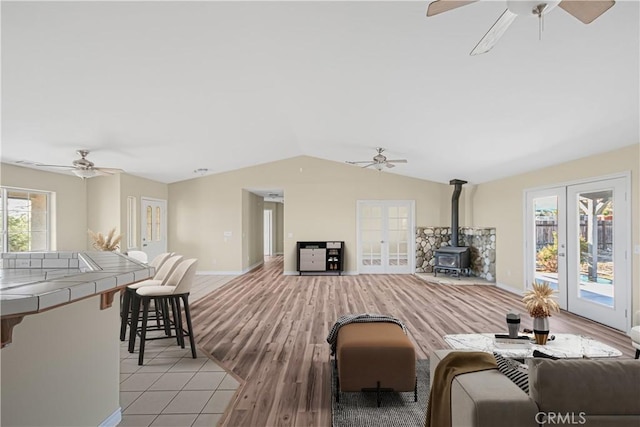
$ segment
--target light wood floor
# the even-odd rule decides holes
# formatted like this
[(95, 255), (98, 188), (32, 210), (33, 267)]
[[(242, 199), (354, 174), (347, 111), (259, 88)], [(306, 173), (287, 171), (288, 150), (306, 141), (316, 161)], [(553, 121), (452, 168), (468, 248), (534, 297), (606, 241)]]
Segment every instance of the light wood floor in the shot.
[[(506, 312), (513, 308), (522, 312), (520, 297), (491, 286), (456, 286), (434, 285), (410, 275), (308, 276), (283, 276), (283, 257), (275, 257), (256, 270), (237, 278), (191, 305), (197, 345), (244, 381), (223, 420), (224, 426), (331, 426), (329, 346), (326, 337), (335, 320), (342, 314), (367, 312), (388, 314), (402, 319), (408, 327), (410, 339), (415, 344), (418, 358), (427, 358), (431, 349), (448, 348), (442, 337), (446, 334), (503, 331)], [(626, 357), (633, 357), (630, 339), (623, 333), (562, 311), (550, 319), (552, 333), (567, 332), (585, 334), (620, 349)], [(522, 327), (531, 327), (529, 318), (523, 318)]]

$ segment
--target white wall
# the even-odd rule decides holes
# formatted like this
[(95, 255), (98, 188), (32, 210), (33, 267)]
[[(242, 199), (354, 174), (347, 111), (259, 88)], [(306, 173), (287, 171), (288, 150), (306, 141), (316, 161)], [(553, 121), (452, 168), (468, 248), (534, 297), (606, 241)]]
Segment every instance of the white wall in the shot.
[[(106, 236), (114, 227), (116, 229), (115, 236), (123, 233), (123, 228), (120, 222), (120, 214), (121, 208), (120, 199), (118, 194), (120, 185), (120, 175), (115, 175), (111, 176), (101, 176), (87, 179), (87, 224), (89, 229), (96, 233), (101, 233)], [(93, 240), (87, 235), (87, 244), (90, 249), (94, 249), (92, 246)]]
[(104, 310), (99, 309), (100, 297), (96, 296), (44, 312), (25, 316), (22, 322), (13, 328), (13, 343), (0, 351), (1, 381), (1, 415), (0, 424), (4, 426), (97, 426), (119, 409), (119, 299), (115, 299), (113, 306)]
[(0, 167), (0, 185), (4, 186), (44, 191), (49, 191), (55, 193), (52, 205), (52, 250), (87, 250), (87, 194), (86, 190), (87, 180), (83, 180), (73, 175), (55, 173), (2, 163)]
[[(294, 272), (296, 263), (295, 245), (297, 241), (314, 240), (344, 240), (346, 248), (346, 271), (356, 271), (356, 200), (416, 200), (417, 224), (440, 224), (440, 200), (444, 191), (449, 191), (449, 186), (441, 184), (319, 159), (304, 156), (175, 183), (169, 185), (169, 227), (172, 250), (192, 256), (200, 256), (200, 268), (206, 271), (239, 272), (243, 269), (242, 224), (243, 188), (282, 188), (286, 197), (284, 208), (284, 238), (283, 246), (285, 271)], [(224, 232), (230, 232), (232, 236), (225, 236)]]

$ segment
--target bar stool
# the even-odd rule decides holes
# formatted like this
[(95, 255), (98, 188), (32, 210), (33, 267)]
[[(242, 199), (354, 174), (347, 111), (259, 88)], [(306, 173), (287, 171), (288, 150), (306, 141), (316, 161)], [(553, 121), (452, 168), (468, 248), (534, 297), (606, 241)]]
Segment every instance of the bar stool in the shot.
[(142, 251), (132, 250), (134, 251), (128, 251), (125, 255), (135, 260), (142, 262), (146, 264), (148, 263), (148, 257), (146, 253)]
[[(168, 316), (162, 317), (165, 323), (164, 328), (171, 323), (175, 328), (177, 343), (185, 349), (184, 337), (188, 335), (190, 342), (192, 357), (197, 358), (188, 298), (196, 271), (198, 259), (189, 259), (180, 262), (164, 286), (145, 286), (138, 289), (133, 297), (132, 322), (129, 344), (129, 352), (134, 352), (136, 335), (140, 334), (139, 365), (143, 364), (145, 344), (147, 331), (152, 329), (148, 328), (148, 314), (151, 299), (155, 299), (157, 304), (162, 304), (166, 306), (170, 303), (172, 308), (173, 322), (169, 321)], [(188, 331), (183, 330), (181, 300), (184, 305), (184, 312)], [(142, 326), (138, 328), (141, 305), (142, 307)], [(155, 337), (150, 339), (157, 339), (172, 338), (172, 335)]]
[(154, 267), (156, 272), (157, 272), (164, 262), (172, 256), (176, 254), (172, 252), (166, 252), (158, 255), (149, 263), (149, 266)]
[(144, 280), (130, 285), (125, 288), (122, 300), (121, 319), (120, 340), (125, 342), (126, 336), (126, 328), (129, 323), (129, 317), (131, 310), (131, 300), (137, 289), (147, 286), (162, 286), (166, 284), (171, 274), (175, 269), (179, 262), (182, 261), (183, 257), (179, 255), (173, 255), (164, 261), (152, 279)]

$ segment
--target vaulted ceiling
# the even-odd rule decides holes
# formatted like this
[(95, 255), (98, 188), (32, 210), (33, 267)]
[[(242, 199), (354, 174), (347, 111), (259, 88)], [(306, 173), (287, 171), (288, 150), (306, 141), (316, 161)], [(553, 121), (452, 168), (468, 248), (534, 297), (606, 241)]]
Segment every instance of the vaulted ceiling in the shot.
[(131, 174), (169, 183), (195, 177), (194, 169), (205, 168), (215, 173), (300, 155), (308, 155), (340, 162), (371, 159), (377, 147), (386, 147), (389, 158), (406, 158), (409, 162), (386, 171), (441, 182), (454, 178), (480, 183), (633, 144), (639, 144), (640, 15), (638, 1), (621, 1), (588, 26), (557, 7), (546, 17), (540, 41), (537, 18), (519, 17), (491, 52), (476, 57), (468, 54), (506, 7), (505, 1), (482, 1), (433, 17), (424, 16), (428, 2), (310, 1), (200, 2), (2, 2), (2, 162), (30, 161), (54, 164), (70, 164), (79, 148), (89, 148), (96, 166), (121, 168)]

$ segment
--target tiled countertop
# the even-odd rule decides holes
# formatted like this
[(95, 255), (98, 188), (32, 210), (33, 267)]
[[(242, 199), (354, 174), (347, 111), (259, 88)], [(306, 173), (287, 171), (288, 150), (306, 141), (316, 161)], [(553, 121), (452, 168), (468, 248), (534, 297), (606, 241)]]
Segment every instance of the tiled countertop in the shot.
[(116, 252), (73, 252), (1, 253), (2, 268), (0, 270), (0, 311), (3, 317), (33, 313), (119, 288), (132, 283), (153, 277), (154, 269), (145, 264), (141, 263)]

